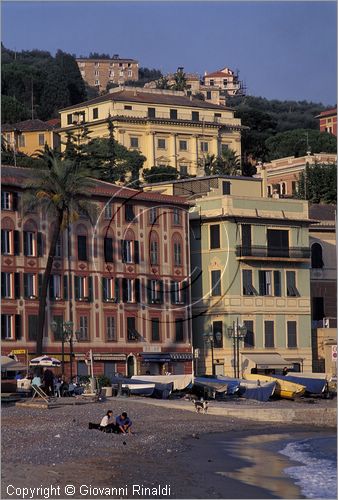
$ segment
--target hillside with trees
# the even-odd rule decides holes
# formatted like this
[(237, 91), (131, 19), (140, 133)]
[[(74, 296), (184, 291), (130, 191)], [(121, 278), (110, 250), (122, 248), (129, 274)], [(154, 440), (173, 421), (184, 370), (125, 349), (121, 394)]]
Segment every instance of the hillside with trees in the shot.
[(87, 99), (86, 88), (74, 56), (58, 50), (54, 58), (49, 52), (37, 50), (16, 52), (5, 48), (2, 44), (2, 62), (1, 66), (2, 72), (2, 123), (12, 123), (31, 118), (45, 120), (59, 116), (57, 111), (64, 107), (76, 104)]

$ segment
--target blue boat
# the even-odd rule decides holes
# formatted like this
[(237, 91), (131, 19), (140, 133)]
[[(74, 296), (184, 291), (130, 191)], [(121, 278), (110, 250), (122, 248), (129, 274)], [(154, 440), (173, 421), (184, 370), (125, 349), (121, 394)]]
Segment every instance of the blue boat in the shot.
[(295, 375), (289, 372), (286, 376), (280, 375), (274, 375), (274, 377), (303, 385), (306, 389), (306, 392), (310, 394), (321, 394), (326, 390), (327, 383), (325, 378), (316, 378), (303, 376), (299, 375)]

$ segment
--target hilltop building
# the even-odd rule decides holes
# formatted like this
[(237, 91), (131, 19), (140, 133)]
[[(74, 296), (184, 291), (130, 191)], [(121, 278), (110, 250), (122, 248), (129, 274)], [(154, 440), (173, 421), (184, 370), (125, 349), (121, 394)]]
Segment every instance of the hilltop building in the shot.
[[(272, 199), (266, 196), (266, 178), (224, 177), (211, 176), (149, 185), (143, 189), (178, 196), (185, 196), (195, 202), (190, 211), (191, 283), (193, 339), (196, 357), (195, 370), (199, 373), (234, 375), (236, 369), (242, 374), (249, 371), (281, 370), (285, 365), (297, 371), (312, 371), (311, 333), (309, 220), (308, 203), (300, 200)], [(233, 339), (238, 323), (246, 327), (245, 341)]]
[[(113, 375), (117, 372), (130, 376), (134, 374), (191, 373), (192, 356), (189, 272), (190, 267), (188, 201), (182, 198), (118, 187), (107, 182), (97, 181), (92, 191), (91, 201), (98, 209), (98, 220), (94, 227), (88, 219), (82, 215), (72, 224), (69, 256), (67, 232), (62, 233), (57, 244), (47, 302), (47, 311), (42, 353), (60, 358), (64, 322), (72, 320), (78, 338), (73, 347), (73, 357), (67, 342), (65, 349), (68, 375), (72, 359), (73, 374), (88, 375), (84, 357), (89, 350), (93, 351), (95, 374)], [(30, 169), (2, 166), (1, 219), (1, 284), (2, 306), (1, 315), (2, 353), (7, 354), (14, 349), (25, 350), (30, 358), (34, 357), (40, 290), (54, 223), (44, 211), (28, 212), (23, 205), (23, 196), (31, 174)], [(56, 332), (52, 331), (52, 321), (57, 323)]]
[(183, 92), (178, 91), (131, 87), (113, 89), (107, 94), (96, 98), (61, 110), (61, 127), (59, 131), (62, 142), (66, 142), (67, 133), (79, 134), (85, 125), (91, 139), (98, 137), (108, 137), (108, 118), (113, 121), (116, 140), (126, 147), (140, 151), (146, 157), (145, 168), (156, 166), (173, 166), (183, 175), (204, 175), (203, 163), (206, 155), (219, 155), (224, 149), (231, 148), (239, 157), (241, 153), (241, 120), (234, 117), (234, 111), (229, 108), (186, 96)]
[(6, 145), (15, 152), (20, 152), (29, 155), (36, 153), (47, 145), (51, 148), (58, 150), (60, 146), (59, 134), (55, 131), (60, 127), (60, 119), (53, 119), (45, 122), (38, 119), (33, 119), (11, 124), (4, 124), (1, 128), (2, 137)]
[(332, 109), (321, 112), (318, 116), (315, 117), (319, 119), (319, 124), (320, 132), (327, 132), (336, 136), (337, 138), (337, 107)]
[(219, 88), (229, 96), (241, 95), (245, 95), (245, 87), (242, 81), (239, 80), (239, 75), (232, 70), (226, 67), (225, 67), (217, 71), (209, 73), (205, 72), (203, 80), (204, 85), (208, 87), (213, 87), (215, 86)]
[(76, 60), (83, 80), (91, 87), (95, 87), (100, 91), (105, 91), (108, 83), (123, 84), (129, 80), (137, 81), (139, 77), (138, 68), (139, 68), (139, 64), (137, 60), (124, 58), (120, 58), (118, 54), (115, 54), (111, 59), (77, 58)]

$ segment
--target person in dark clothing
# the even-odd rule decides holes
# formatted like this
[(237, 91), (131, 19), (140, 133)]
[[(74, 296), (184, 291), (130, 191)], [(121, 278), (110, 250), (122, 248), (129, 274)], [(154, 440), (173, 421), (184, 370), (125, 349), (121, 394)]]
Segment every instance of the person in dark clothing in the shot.
[(131, 428), (132, 424), (132, 422), (129, 418), (126, 412), (123, 412), (122, 414), (116, 417), (116, 425), (121, 433), (126, 434), (124, 433), (128, 433), (132, 434)]
[(48, 396), (52, 396), (54, 391), (53, 385), (54, 377), (53, 372), (47, 368), (44, 372), (43, 377), (43, 383), (45, 391)]
[(283, 376), (286, 376), (288, 373), (288, 368), (286, 367), (284, 367), (282, 372)]

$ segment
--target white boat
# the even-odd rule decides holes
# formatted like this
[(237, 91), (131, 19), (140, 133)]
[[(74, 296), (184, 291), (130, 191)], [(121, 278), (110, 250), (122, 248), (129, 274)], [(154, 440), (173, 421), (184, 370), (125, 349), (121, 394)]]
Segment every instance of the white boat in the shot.
[(129, 389), (130, 393), (131, 394), (135, 395), (150, 396), (152, 395), (155, 389), (155, 383), (134, 383), (130, 382), (132, 383), (124, 383), (122, 384), (122, 388), (127, 389)]

